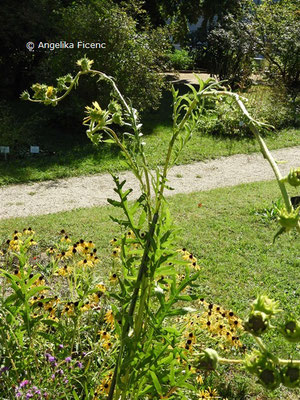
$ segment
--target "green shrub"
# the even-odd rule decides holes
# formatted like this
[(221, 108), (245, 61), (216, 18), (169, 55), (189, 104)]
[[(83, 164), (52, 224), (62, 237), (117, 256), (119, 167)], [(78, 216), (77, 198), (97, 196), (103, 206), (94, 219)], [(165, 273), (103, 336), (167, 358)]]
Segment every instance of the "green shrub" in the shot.
[(175, 69), (180, 70), (184, 70), (193, 68), (194, 60), (194, 59), (187, 50), (183, 49), (179, 50), (175, 48), (175, 51), (169, 55), (171, 66)]

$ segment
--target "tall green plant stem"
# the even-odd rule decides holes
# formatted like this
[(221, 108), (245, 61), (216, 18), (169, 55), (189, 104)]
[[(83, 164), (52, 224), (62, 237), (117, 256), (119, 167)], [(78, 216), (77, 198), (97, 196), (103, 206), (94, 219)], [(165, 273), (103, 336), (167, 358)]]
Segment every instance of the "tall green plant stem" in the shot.
[[(177, 137), (180, 132), (196, 107), (198, 102), (198, 98), (195, 98), (190, 105), (187, 110), (179, 125), (174, 127), (174, 131), (169, 144), (163, 171), (161, 178), (161, 182), (159, 191), (157, 197), (154, 214), (148, 235), (147, 242), (144, 251), (135, 289), (133, 293), (128, 315), (130, 318), (133, 316), (141, 285), (146, 289), (149, 283), (149, 278), (145, 276), (147, 272), (149, 258), (148, 256), (151, 249), (151, 239), (153, 236), (158, 219), (163, 197), (167, 173), (168, 171), (173, 148)], [(145, 307), (145, 303), (148, 297), (144, 294), (140, 299), (139, 308), (134, 325), (134, 330), (135, 334), (133, 338), (137, 339), (140, 335), (143, 323), (142, 322)], [(108, 397), (108, 400), (112, 400), (115, 388), (119, 368), (118, 364), (115, 369), (113, 378)], [(127, 322), (122, 331), (127, 335), (129, 329), (129, 325)], [(125, 378), (125, 386), (128, 381), (129, 375), (129, 371), (127, 371)], [(122, 358), (119, 353), (118, 361), (120, 362)], [(126, 389), (122, 392), (126, 396)], [(120, 351), (125, 349), (120, 346)], [(134, 351), (136, 351), (136, 344), (134, 347)], [(146, 290), (144, 292), (146, 295)]]
[[(238, 94), (225, 91), (216, 91), (215, 94), (218, 95), (223, 95), (234, 98), (234, 99), (244, 115), (246, 116), (249, 121), (249, 127), (252, 132), (257, 140), (260, 146), (261, 151), (264, 157), (269, 163), (274, 173), (281, 192), (284, 200), (287, 211), (291, 212), (293, 209), (291, 202), (284, 183), (283, 178), (277, 165), (275, 161), (266, 144), (259, 133), (257, 126), (263, 126), (270, 127), (270, 125), (258, 122), (251, 117), (243, 102)], [(204, 96), (208, 96), (208, 93), (205, 93)]]
[(139, 271), (138, 276), (136, 282), (136, 286), (132, 295), (128, 313), (128, 316), (125, 321), (122, 331), (121, 345), (120, 348), (118, 358), (108, 396), (107, 400), (111, 400), (113, 399), (115, 387), (119, 372), (119, 364), (121, 363), (124, 349), (123, 343), (128, 335), (129, 330), (130, 326), (130, 320), (132, 319), (138, 298), (139, 294), (140, 286), (144, 275), (146, 274), (148, 265), (150, 248), (151, 246), (151, 238), (153, 237), (156, 225), (158, 218), (158, 213), (155, 213), (147, 236), (147, 239)]

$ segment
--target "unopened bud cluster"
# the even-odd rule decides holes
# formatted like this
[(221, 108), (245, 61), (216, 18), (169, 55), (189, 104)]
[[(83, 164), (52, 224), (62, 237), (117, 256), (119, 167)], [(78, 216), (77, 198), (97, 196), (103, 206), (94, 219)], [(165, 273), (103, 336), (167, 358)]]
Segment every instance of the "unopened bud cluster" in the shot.
[[(246, 357), (244, 364), (246, 369), (257, 376), (261, 384), (271, 390), (275, 390), (280, 384), (292, 388), (300, 386), (300, 376), (299, 363), (282, 361), (266, 350), (259, 349), (253, 352)], [(244, 324), (245, 329), (253, 335), (259, 337), (271, 327), (271, 318), (280, 311), (278, 302), (268, 298), (267, 296), (261, 295), (253, 302), (250, 314)], [(286, 339), (291, 342), (300, 342), (300, 323), (293, 317), (289, 316), (279, 330)]]

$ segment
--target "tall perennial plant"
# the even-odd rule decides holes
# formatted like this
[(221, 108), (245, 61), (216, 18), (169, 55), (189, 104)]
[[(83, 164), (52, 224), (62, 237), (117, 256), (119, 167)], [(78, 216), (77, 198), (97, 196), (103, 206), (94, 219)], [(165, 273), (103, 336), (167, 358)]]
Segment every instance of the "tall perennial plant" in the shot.
[[(219, 305), (207, 303), (201, 295), (201, 285), (198, 280), (200, 267), (195, 256), (186, 249), (176, 250), (173, 246), (176, 230), (172, 223), (164, 193), (168, 186), (167, 173), (195, 131), (207, 98), (220, 101), (228, 97), (233, 98), (258, 142), (262, 152), (274, 171), (284, 203), (278, 214), (279, 230), (275, 236), (296, 228), (300, 233), (299, 207), (294, 209), (286, 185), (300, 186), (300, 168), (292, 169), (288, 176), (283, 178), (259, 131), (268, 126), (253, 119), (249, 114), (240, 96), (227, 90), (213, 80), (203, 81), (199, 79), (199, 90), (190, 85), (190, 93), (181, 96), (173, 87), (173, 130), (164, 165), (153, 171), (149, 169), (145, 155), (142, 128), (137, 110), (122, 96), (113, 78), (92, 68), (92, 61), (84, 57), (78, 63), (80, 70), (74, 78), (70, 75), (58, 78), (56, 87), (39, 84), (32, 85), (33, 97), (27, 91), (22, 94), (23, 99), (55, 106), (77, 86), (82, 75), (90, 75), (110, 83), (112, 87), (111, 101), (105, 110), (96, 101), (86, 109), (84, 124), (87, 128), (87, 134), (93, 143), (109, 142), (119, 146), (125, 161), (140, 183), (141, 195), (135, 202), (129, 202), (130, 189), (124, 190), (125, 182), (114, 176), (115, 191), (120, 199), (107, 201), (123, 211), (123, 218), (114, 218), (124, 233), (112, 241), (113, 272), (107, 285), (97, 281), (97, 274), (88, 272), (97, 262), (92, 241), (81, 240), (71, 245), (64, 231), (59, 245), (47, 250), (54, 255), (47, 267), (40, 263), (35, 274), (28, 250), (33, 237), (29, 230), (29, 239), (25, 240), (17, 233), (8, 243), (3, 256), (5, 261), (2, 275), (9, 284), (0, 309), (7, 321), (2, 334), (21, 350), (23, 345), (37, 368), (40, 362), (33, 348), (38, 336), (50, 341), (46, 357), (49, 369), (56, 376), (61, 372), (66, 380), (70, 380), (70, 367), (79, 371), (69, 388), (65, 383), (66, 398), (83, 398), (117, 400), (132, 399), (179, 399), (218, 398), (217, 391), (204, 387), (200, 371), (212, 371), (220, 364), (241, 364), (267, 388), (274, 389), (282, 384), (288, 387), (300, 387), (300, 360), (285, 360), (270, 352), (262, 340), (263, 333), (271, 329), (276, 330), (288, 340), (295, 343), (300, 341), (300, 322), (293, 316), (287, 316), (283, 326), (277, 326), (275, 317), (280, 310), (277, 302), (261, 295), (254, 301), (246, 321), (242, 321), (234, 312)], [(41, 270), (45, 268), (50, 277), (49, 264), (55, 273), (67, 279), (69, 301), (59, 299), (41, 277)], [(225, 359), (198, 339), (204, 330), (236, 350), (240, 358)], [(22, 381), (15, 390), (25, 396), (23, 388), (34, 383), (34, 367), (29, 363), (23, 370)], [(245, 349), (240, 336), (246, 333), (252, 334), (258, 349), (244, 357)], [(14, 365), (10, 346), (6, 351), (7, 362), (3, 365), (8, 380), (10, 370), (17, 374), (21, 364)], [(85, 337), (79, 334), (83, 323), (88, 333)], [(80, 367), (84, 368), (85, 375), (92, 374), (89, 381), (84, 380), (84, 373), (80, 373)], [(94, 325), (100, 326), (99, 337), (94, 331)], [(82, 359), (72, 360), (83, 352), (87, 352)], [(121, 125), (122, 135), (115, 130)], [(68, 351), (59, 348), (60, 344), (67, 347)], [(15, 272), (8, 271), (16, 266)]]

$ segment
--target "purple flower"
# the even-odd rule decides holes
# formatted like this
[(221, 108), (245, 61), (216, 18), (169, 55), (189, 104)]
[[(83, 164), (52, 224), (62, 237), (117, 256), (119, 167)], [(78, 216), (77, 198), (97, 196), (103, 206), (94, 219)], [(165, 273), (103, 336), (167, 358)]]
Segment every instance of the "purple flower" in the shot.
[(27, 392), (26, 397), (26, 399), (32, 398), (34, 396), (32, 392)]
[(81, 369), (82, 367), (83, 369), (83, 364), (80, 362), (78, 362), (77, 365), (77, 367)]
[(64, 345), (63, 344), (59, 344), (58, 348), (59, 347), (61, 349), (65, 348), (64, 347)]
[(46, 353), (45, 356), (47, 360), (51, 363), (55, 363), (56, 359), (55, 357), (48, 353)]
[(5, 367), (0, 368), (0, 375), (1, 377), (2, 373), (10, 369), (8, 368), (10, 367), (5, 366)]
[(57, 373), (60, 375), (64, 375), (64, 371), (62, 369), (58, 369), (60, 370), (57, 370)]
[(63, 383), (67, 384), (69, 382), (67, 378), (64, 378)]
[(55, 378), (55, 374), (52, 374), (51, 377), (53, 381)]
[(16, 392), (15, 396), (18, 398), (22, 396), (22, 393), (18, 391), (19, 392)]
[(66, 363), (71, 362), (72, 358), (70, 356), (65, 358), (65, 362), (68, 362)]
[(48, 398), (48, 393), (46, 392), (44, 392), (43, 395), (45, 398)]
[(27, 385), (28, 383), (29, 385), (29, 380), (25, 380), (20, 383), (20, 388), (21, 388)]

